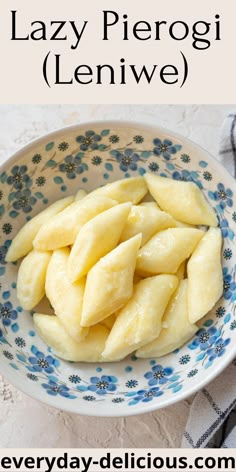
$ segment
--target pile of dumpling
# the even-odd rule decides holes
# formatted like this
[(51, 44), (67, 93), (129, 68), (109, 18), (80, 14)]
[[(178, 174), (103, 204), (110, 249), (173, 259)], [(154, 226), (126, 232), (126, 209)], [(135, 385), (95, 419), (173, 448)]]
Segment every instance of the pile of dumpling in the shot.
[(56, 202), (26, 223), (13, 240), (6, 257), (6, 261), (14, 261), (23, 257), (18, 273), (17, 296), (23, 308), (29, 310), (35, 308), (45, 294), (56, 315), (34, 313), (33, 318), (39, 335), (59, 357), (71, 361), (97, 362), (118, 361), (135, 351), (137, 358), (160, 357), (180, 347), (191, 338), (198, 329), (196, 322), (210, 311), (222, 294), (223, 287), (221, 261), (221, 233), (217, 225), (216, 215), (195, 183), (176, 181), (146, 173), (145, 177), (136, 177), (113, 182), (86, 194), (80, 189), (75, 197), (68, 197)]

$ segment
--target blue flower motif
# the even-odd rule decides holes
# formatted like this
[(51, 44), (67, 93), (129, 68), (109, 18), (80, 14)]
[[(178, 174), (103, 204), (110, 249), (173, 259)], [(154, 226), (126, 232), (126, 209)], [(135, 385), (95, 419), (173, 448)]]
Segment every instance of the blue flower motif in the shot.
[(95, 401), (96, 399), (94, 396), (90, 395), (87, 395), (83, 396), (83, 399), (87, 401)]
[(207, 181), (211, 181), (212, 179), (212, 174), (208, 171), (204, 171), (203, 174), (203, 178)]
[(229, 224), (227, 220), (225, 219), (224, 219), (220, 221), (220, 226), (223, 238), (230, 238), (228, 239), (233, 240), (234, 238), (234, 232), (229, 228)]
[(7, 234), (6, 235), (11, 233), (13, 228), (12, 229), (12, 225), (9, 223), (5, 223), (4, 225), (3, 223), (2, 229), (3, 233)]
[(45, 372), (48, 374), (50, 374), (54, 372), (54, 367), (58, 367), (59, 363), (60, 362), (56, 359), (55, 359), (50, 355), (45, 356), (44, 353), (40, 352), (35, 346), (32, 346), (31, 350), (34, 355), (35, 356), (30, 356), (29, 359), (28, 359), (31, 365), (31, 366), (26, 367), (32, 372)]
[(190, 378), (195, 376), (198, 372), (198, 369), (194, 369), (190, 371), (187, 376), (188, 377)]
[(228, 273), (228, 268), (226, 267), (224, 268), (223, 269), (223, 286), (224, 290), (223, 295), (226, 300), (235, 301), (236, 299), (236, 284), (233, 278), (232, 274)]
[(133, 396), (131, 402), (128, 404), (134, 404), (140, 402), (140, 401), (145, 403), (149, 402), (153, 400), (153, 398), (161, 396), (163, 393), (160, 389), (159, 387), (154, 387), (147, 390), (140, 390), (136, 392), (135, 396)]
[(127, 172), (129, 168), (130, 169), (134, 171), (137, 170), (137, 162), (138, 162), (140, 158), (138, 154), (132, 151), (134, 150), (130, 149), (126, 149), (124, 152), (114, 151), (112, 153), (120, 164), (120, 166), (119, 166), (122, 171)]
[(109, 376), (103, 375), (100, 377), (91, 377), (90, 379), (91, 385), (88, 386), (88, 390), (89, 390), (98, 394), (99, 395), (103, 395), (107, 393), (115, 391), (116, 389), (117, 378), (113, 376)]
[(174, 171), (172, 175), (173, 179), (176, 180), (190, 182), (194, 182), (201, 190), (203, 187), (203, 186), (200, 180), (199, 179), (198, 181), (199, 177), (198, 173), (194, 171), (182, 170), (180, 171)]
[(77, 375), (73, 374), (69, 376), (69, 381), (75, 384), (77, 384), (81, 382), (81, 378)]
[(17, 337), (16, 339), (15, 337), (15, 343), (18, 347), (23, 348), (27, 345), (26, 344), (25, 340), (21, 337)]
[(133, 388), (137, 386), (138, 385), (138, 381), (133, 379), (129, 380), (126, 382), (126, 387), (129, 388)]
[(23, 165), (21, 166), (15, 165), (11, 170), (11, 175), (7, 178), (7, 182), (8, 184), (14, 186), (12, 187), (18, 190), (19, 190), (23, 188), (23, 186), (27, 186), (31, 184), (30, 178), (28, 174), (26, 173), (27, 171), (27, 166)]
[(0, 246), (0, 265), (5, 265), (6, 263), (6, 259), (5, 261), (6, 254), (11, 243), (12, 242), (8, 240), (7, 242), (6, 240), (2, 246)]
[(148, 167), (149, 167), (150, 171), (153, 172), (157, 172), (159, 169), (159, 165), (155, 162), (151, 162)]
[(34, 381), (38, 381), (38, 377), (35, 375), (31, 373), (27, 373), (27, 377), (31, 380)]
[(209, 198), (215, 201), (219, 202), (216, 207), (219, 213), (223, 213), (224, 209), (228, 206), (228, 207), (232, 207), (233, 205), (233, 199), (232, 201), (233, 194), (232, 190), (228, 188), (226, 189), (224, 185), (225, 184), (220, 183), (217, 185), (217, 189), (215, 192), (209, 191), (208, 194)]
[(76, 398), (73, 396), (69, 394), (70, 390), (66, 385), (57, 383), (57, 382), (50, 380), (49, 381), (47, 384), (42, 384), (42, 387), (46, 390), (49, 395), (55, 396), (59, 395), (63, 397), (70, 398)]
[(39, 164), (41, 162), (42, 158), (43, 157), (39, 154), (35, 154), (32, 158), (33, 165), (34, 164)]
[(76, 139), (77, 142), (80, 143), (80, 148), (82, 151), (86, 151), (90, 149), (94, 150), (98, 149), (99, 145), (98, 144), (102, 139), (102, 137), (98, 134), (91, 130), (87, 130), (84, 135), (79, 135)]
[(9, 302), (3, 303), (5, 304), (0, 304), (0, 319), (1, 319), (4, 326), (9, 326), (13, 323), (11, 322), (14, 321), (18, 318), (17, 310), (13, 309), (12, 303), (8, 301)]
[(124, 400), (124, 398), (120, 397), (114, 397), (116, 398), (112, 399), (112, 402), (118, 404), (118, 403), (122, 403)]
[(22, 210), (24, 213), (28, 213), (32, 210), (32, 206), (37, 202), (37, 199), (31, 195), (31, 193), (30, 189), (23, 189), (25, 190), (20, 190), (16, 192), (15, 193), (15, 197), (14, 195), (15, 200), (13, 204), (14, 209), (18, 210)]
[(92, 157), (91, 161), (94, 166), (98, 166), (101, 165), (102, 161), (102, 158), (99, 156), (93, 156), (93, 159)]
[(65, 158), (63, 163), (59, 165), (59, 170), (64, 173), (66, 173), (67, 178), (70, 179), (75, 179), (77, 174), (81, 174), (84, 170), (82, 165), (81, 164), (81, 158), (78, 154), (74, 157), (70, 155)]
[(172, 141), (168, 139), (164, 139), (163, 141), (156, 137), (153, 141), (154, 147), (153, 151), (154, 155), (159, 156), (163, 156), (165, 160), (170, 160), (171, 156), (172, 155), (176, 154), (182, 147), (181, 145), (174, 145)]
[(226, 350), (225, 348), (227, 347), (231, 340), (228, 338), (224, 340), (222, 337), (221, 337), (216, 340), (215, 345), (211, 348), (207, 350), (207, 355), (209, 359), (209, 362), (212, 362), (215, 358), (223, 356)]
[(180, 159), (185, 163), (189, 163), (191, 160), (190, 156), (187, 154), (181, 154)]
[(141, 135), (137, 135), (133, 137), (133, 141), (137, 144), (143, 143), (144, 139)]
[(225, 307), (221, 306), (217, 308), (216, 311), (216, 316), (219, 318), (221, 318), (225, 315), (226, 311)]
[(118, 143), (120, 139), (118, 135), (112, 135), (109, 137), (109, 141), (113, 144)]
[(65, 142), (61, 142), (58, 146), (58, 149), (63, 152), (67, 150), (69, 146), (69, 145), (68, 143), (64, 141)]
[(182, 358), (179, 359), (179, 363), (182, 365), (184, 365), (188, 363), (189, 362), (190, 362), (191, 357), (187, 354), (180, 357)]
[(223, 252), (223, 255), (224, 259), (228, 260), (231, 259), (232, 255), (232, 250), (230, 248), (226, 248)]
[(152, 386), (157, 385), (162, 385), (167, 383), (169, 379), (169, 378), (173, 373), (173, 368), (169, 367), (165, 367), (165, 368), (158, 364), (152, 367), (152, 371), (150, 371), (144, 374), (144, 378), (148, 379), (148, 385)]
[(214, 326), (213, 326), (208, 329), (208, 330), (204, 328), (199, 329), (196, 335), (196, 336), (190, 345), (189, 344), (190, 349), (195, 349), (199, 347), (201, 351), (205, 351), (212, 346), (221, 335), (221, 330), (216, 330), (218, 329)]
[(8, 351), (4, 350), (3, 353), (4, 356), (9, 360), (13, 360), (14, 357), (13, 354)]
[(235, 320), (231, 322), (230, 326), (230, 330), (235, 330), (236, 328), (236, 320)]

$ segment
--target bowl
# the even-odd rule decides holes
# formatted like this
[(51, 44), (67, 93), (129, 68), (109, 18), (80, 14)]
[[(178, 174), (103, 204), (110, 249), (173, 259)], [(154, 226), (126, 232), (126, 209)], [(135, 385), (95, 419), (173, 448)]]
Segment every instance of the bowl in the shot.
[[(235, 254), (236, 212), (234, 208), (235, 182), (225, 169), (204, 150), (183, 137), (161, 128), (129, 122), (94, 122), (61, 129), (30, 143), (18, 152), (2, 166), (0, 176), (0, 228), (0, 339), (1, 373), (14, 385), (27, 394), (54, 407), (76, 413), (97, 416), (125, 416), (143, 413), (170, 405), (187, 397), (203, 387), (221, 372), (236, 355), (236, 328), (235, 305), (236, 293), (235, 270)], [(224, 280), (224, 294), (214, 308), (199, 324), (199, 330), (191, 341), (174, 352), (159, 359), (138, 359), (133, 355), (118, 363), (91, 364), (66, 362), (57, 358), (38, 336), (35, 331), (31, 312), (24, 311), (17, 300), (16, 293), (18, 263), (5, 263), (5, 255), (12, 239), (25, 222), (57, 199), (75, 193), (80, 187), (89, 191), (99, 186), (118, 179), (145, 174), (146, 172), (179, 180), (194, 181), (217, 212), (223, 238), (222, 261)]]

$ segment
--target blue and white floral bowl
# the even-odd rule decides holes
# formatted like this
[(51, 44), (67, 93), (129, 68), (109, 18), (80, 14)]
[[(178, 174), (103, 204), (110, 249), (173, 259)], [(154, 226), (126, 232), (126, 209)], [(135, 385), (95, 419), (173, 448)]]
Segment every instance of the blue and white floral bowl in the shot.
[[(31, 143), (16, 154), (2, 167), (0, 176), (0, 339), (1, 373), (13, 384), (26, 393), (55, 407), (76, 413), (100, 416), (122, 416), (142, 413), (170, 405), (194, 393), (221, 372), (236, 355), (236, 320), (235, 309), (236, 291), (235, 270), (236, 211), (234, 211), (235, 183), (222, 166), (205, 151), (186, 139), (159, 128), (135, 123), (109, 122), (98, 122), (61, 129)], [(224, 279), (224, 293), (217, 305), (200, 323), (199, 330), (193, 339), (180, 349), (160, 359), (138, 359), (133, 355), (120, 363), (100, 364), (69, 363), (56, 358), (35, 332), (31, 313), (23, 311), (16, 297), (16, 286), (18, 263), (5, 264), (5, 255), (13, 237), (24, 223), (56, 199), (76, 192), (79, 187), (89, 190), (111, 181), (137, 175), (143, 175), (146, 171), (180, 180), (195, 181), (217, 212), (224, 241), (222, 260)]]

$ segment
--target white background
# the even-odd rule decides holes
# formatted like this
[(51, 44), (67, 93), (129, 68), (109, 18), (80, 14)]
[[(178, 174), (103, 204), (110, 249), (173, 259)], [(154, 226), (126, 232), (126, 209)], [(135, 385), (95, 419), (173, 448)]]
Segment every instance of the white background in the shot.
[[(140, 416), (125, 418), (98, 418), (77, 416), (49, 408), (27, 397), (8, 384), (5, 380), (0, 378), (0, 447), (137, 447), (179, 447), (189, 410), (191, 399), (179, 403), (163, 410)], [(62, 105), (19, 106), (11, 105), (0, 105), (0, 165), (14, 152), (25, 144), (43, 134), (66, 125), (92, 120), (117, 119), (133, 120), (160, 125), (182, 134), (200, 144), (217, 158), (221, 126), (227, 113), (235, 109), (234, 105), (212, 106), (191, 105), (187, 106), (159, 105), (146, 106), (142, 105)]]
[[(235, 71), (234, 48), (236, 35), (235, 22), (236, 4), (235, 0), (202, 0), (195, 2), (187, 0), (168, 0), (162, 1), (150, 0), (142, 2), (133, 0), (104, 0), (100, 1), (88, 0), (81, 2), (70, 0), (66, 2), (55, 0), (41, 0), (37, 2), (30, 0), (0, 0), (0, 59), (1, 63), (0, 90), (0, 102), (17, 104), (24, 103), (88, 103), (194, 103), (231, 103), (235, 93)], [(69, 81), (73, 78), (76, 67), (83, 64), (91, 65), (95, 80), (90, 85), (80, 85), (74, 81), (72, 85), (55, 85), (55, 54), (61, 54), (61, 65), (60, 72), (61, 80)], [(59, 20), (74, 21), (80, 29), (84, 21), (89, 21), (77, 50), (69, 48), (74, 38), (68, 23), (60, 36), (67, 35), (67, 41), (50, 40), (54, 30), (50, 26), (50, 22)], [(46, 24), (46, 32), (47, 40), (34, 41), (30, 40), (11, 40), (12, 26), (11, 10), (17, 10), (17, 37), (25, 37), (32, 32), (31, 22), (42, 21)], [(205, 50), (195, 50), (192, 45), (193, 24), (201, 20), (211, 23), (210, 31), (207, 37), (211, 42), (210, 48)], [(160, 69), (166, 64), (174, 64), (180, 71), (180, 81), (174, 85), (165, 85), (159, 78)], [(154, 77), (150, 84), (142, 80), (138, 86), (129, 70), (129, 64), (137, 67), (139, 72), (144, 64), (152, 72), (153, 65), (157, 65)], [(120, 16), (120, 21), (113, 27), (109, 29), (109, 41), (103, 41), (103, 10), (115, 10)], [(172, 40), (169, 33), (169, 26), (176, 21), (183, 21), (189, 25), (189, 36), (183, 41)], [(115, 85), (109, 85), (106, 73), (101, 85), (96, 85), (96, 65), (111, 64), (115, 70)], [(145, 42), (135, 39), (132, 33), (134, 23), (145, 19), (151, 26), (151, 38)], [(49, 79), (51, 89), (46, 84), (42, 75), (42, 63), (50, 50)], [(187, 81), (181, 89), (183, 63), (180, 50), (188, 59), (189, 73)], [(125, 63), (128, 67), (126, 85), (120, 85), (120, 58), (125, 58)], [(215, 17), (219, 13), (221, 20), (221, 41), (215, 41)], [(129, 29), (129, 41), (123, 41), (123, 14), (128, 15)], [(160, 40), (155, 40), (155, 21), (167, 21), (167, 26), (161, 29)], [(180, 32), (178, 37), (185, 36), (182, 28)], [(204, 34), (204, 28), (201, 24), (200, 32)]]

